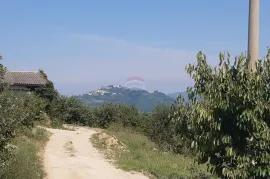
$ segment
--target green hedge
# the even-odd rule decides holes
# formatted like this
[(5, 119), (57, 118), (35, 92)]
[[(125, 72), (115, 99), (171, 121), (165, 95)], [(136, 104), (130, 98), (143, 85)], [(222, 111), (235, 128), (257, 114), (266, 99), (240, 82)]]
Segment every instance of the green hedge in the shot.
[(15, 130), (23, 126), (28, 127), (33, 127), (34, 121), (38, 119), (38, 117), (44, 106), (42, 100), (37, 97), (33, 94), (23, 94), (13, 93), (10, 91), (0, 92), (0, 163), (1, 169), (5, 168), (9, 164), (13, 157), (16, 152), (16, 147), (9, 145), (9, 141), (16, 135)]

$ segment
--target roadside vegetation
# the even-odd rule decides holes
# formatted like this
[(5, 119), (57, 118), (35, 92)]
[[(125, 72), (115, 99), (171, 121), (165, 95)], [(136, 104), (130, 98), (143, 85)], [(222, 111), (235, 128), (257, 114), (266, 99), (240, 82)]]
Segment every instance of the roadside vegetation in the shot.
[(10, 144), (16, 146), (16, 152), (15, 156), (13, 160), (5, 169), (1, 175), (1, 179), (43, 179), (46, 175), (44, 172), (42, 162), (42, 152), (45, 145), (49, 138), (49, 133), (44, 129), (40, 128), (36, 128), (32, 130), (28, 129), (21, 129), (21, 131), (17, 131), (19, 134), (15, 138), (11, 139)]
[[(58, 93), (51, 82), (47, 85), (39, 88), (34, 93), (16, 93), (9, 91), (8, 86), (4, 83), (3, 76), (6, 69), (0, 63), (0, 178), (12, 179), (19, 175), (25, 177), (24, 173), (31, 173), (34, 169), (37, 174), (32, 174), (37, 178), (43, 175), (38, 154), (39, 148), (47, 139), (47, 133), (37, 132), (43, 134), (26, 135), (27, 131), (31, 131), (30, 134), (37, 130), (36, 125), (40, 125), (63, 128), (63, 124), (73, 124), (101, 128), (110, 136), (114, 136), (122, 148), (112, 148), (107, 156), (112, 158), (120, 168), (148, 173), (157, 178), (211, 178), (215, 176), (228, 179), (238, 179), (253, 178), (266, 179), (270, 174), (270, 139), (269, 120), (270, 109), (269, 105), (270, 95), (269, 79), (270, 73), (270, 51), (265, 59), (258, 62), (256, 71), (252, 71), (250, 67), (250, 60), (241, 54), (232, 64), (228, 55), (220, 54), (220, 65), (214, 68), (208, 64), (205, 55), (200, 51), (197, 56), (197, 63), (193, 65), (188, 65), (186, 69), (188, 73), (194, 81), (194, 87), (186, 89), (190, 96), (187, 103), (180, 95), (172, 106), (162, 105), (157, 105), (151, 113), (144, 113), (132, 106), (121, 104), (107, 104), (91, 109), (74, 97), (63, 96)], [(103, 134), (98, 134), (92, 139), (97, 147), (102, 149), (107, 146), (106, 142), (97, 141)], [(22, 165), (21, 160), (29, 161), (21, 171), (15, 167)], [(41, 71), (46, 79), (46, 74)], [(24, 154), (26, 150), (30, 152)]]
[(94, 134), (90, 140), (91, 140), (95, 147), (102, 151), (108, 159), (109, 159), (118, 167), (127, 171), (134, 171), (141, 172), (147, 175), (151, 178), (170, 179), (188, 178), (190, 179), (215, 178), (210, 173), (206, 172), (208, 166), (202, 165), (197, 165), (193, 158), (188, 156), (178, 154), (174, 154), (170, 152), (166, 152), (159, 149), (157, 145), (144, 135), (137, 132), (131, 129), (116, 125), (112, 125), (111, 127), (99, 133)]

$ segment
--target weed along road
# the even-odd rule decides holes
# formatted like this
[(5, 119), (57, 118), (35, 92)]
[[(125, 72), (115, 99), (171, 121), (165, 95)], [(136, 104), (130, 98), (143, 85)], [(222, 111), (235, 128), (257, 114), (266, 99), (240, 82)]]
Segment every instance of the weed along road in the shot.
[(44, 164), (47, 175), (46, 179), (147, 179), (148, 177), (142, 175), (137, 173), (131, 173), (118, 169), (106, 160), (102, 154), (94, 148), (90, 142), (89, 138), (96, 132), (91, 129), (80, 127), (76, 127), (75, 130), (48, 129), (52, 134), (49, 141), (46, 146), (44, 154)]

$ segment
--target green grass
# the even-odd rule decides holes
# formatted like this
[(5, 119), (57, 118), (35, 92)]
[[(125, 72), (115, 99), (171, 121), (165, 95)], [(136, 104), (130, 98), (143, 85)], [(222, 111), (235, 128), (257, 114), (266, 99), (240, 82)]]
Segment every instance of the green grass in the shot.
[(18, 131), (20, 135), (12, 140), (11, 143), (12, 144), (18, 147), (18, 149), (14, 162), (13, 162), (5, 169), (5, 173), (1, 176), (0, 177), (2, 179), (43, 179), (45, 176), (45, 172), (44, 174), (42, 163), (42, 159), (40, 153), (44, 146), (49, 136), (48, 132), (44, 129), (40, 128), (35, 128), (34, 130), (26, 129), (25, 129)]
[(36, 125), (39, 125), (44, 127), (56, 129), (69, 130), (74, 130), (66, 127), (65, 128), (65, 124), (64, 121), (63, 121), (59, 119), (48, 119), (46, 120), (42, 120), (37, 122)]
[[(114, 149), (114, 153), (113, 157), (107, 153), (107, 157), (111, 158), (115, 160), (115, 164), (120, 168), (129, 171), (136, 171), (145, 173), (150, 174), (153, 178), (166, 179), (173, 179), (186, 178), (190, 179), (215, 178), (206, 171), (206, 166), (196, 164), (192, 158), (185, 156), (162, 152), (157, 150), (157, 146), (146, 137), (131, 130), (118, 128), (114, 127), (104, 131), (112, 136), (114, 136), (126, 146), (127, 151), (123, 150)], [(104, 142), (98, 140), (98, 133), (91, 139), (96, 147), (104, 150), (106, 147)]]

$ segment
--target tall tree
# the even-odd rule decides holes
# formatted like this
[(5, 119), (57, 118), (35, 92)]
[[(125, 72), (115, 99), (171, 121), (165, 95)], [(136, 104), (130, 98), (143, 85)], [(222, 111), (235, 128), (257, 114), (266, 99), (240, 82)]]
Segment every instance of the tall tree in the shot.
[[(187, 71), (194, 81), (194, 87), (188, 88), (189, 96), (189, 101), (188, 106), (180, 105), (174, 113), (173, 119), (179, 122), (180, 129), (184, 126), (186, 130), (177, 130), (180, 136), (187, 139), (187, 141), (192, 141), (191, 146), (195, 148), (197, 152), (199, 161), (203, 163), (208, 163), (210, 171), (225, 179), (242, 179), (246, 178), (259, 179), (267, 179), (270, 175), (270, 105), (269, 107), (270, 95), (269, 81), (270, 77), (270, 49), (266, 58), (262, 60), (258, 60), (255, 71), (249, 71), (250, 59), (245, 57), (243, 54), (237, 58), (233, 64), (231, 64), (229, 54), (227, 57), (221, 53), (219, 66), (215, 67), (210, 66), (206, 60), (206, 56), (201, 52), (198, 53), (197, 60), (197, 64), (188, 66)], [(201, 103), (195, 97), (196, 95), (203, 99)]]
[(41, 75), (49, 82), (44, 86), (38, 87), (35, 91), (38, 96), (51, 102), (52, 101), (58, 97), (59, 95), (59, 94), (55, 88), (54, 89), (54, 85), (52, 81), (48, 80), (48, 78), (46, 74), (43, 70), (38, 71), (42, 74)]
[[(3, 91), (4, 87), (6, 86), (4, 80), (4, 76), (6, 72), (7, 68), (6, 70), (6, 66), (5, 68), (4, 65), (0, 63), (0, 92)], [(1, 53), (0, 55), (0, 61), (3, 59)]]

